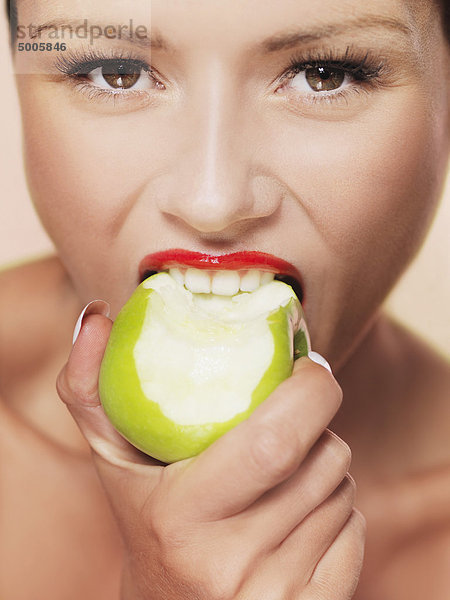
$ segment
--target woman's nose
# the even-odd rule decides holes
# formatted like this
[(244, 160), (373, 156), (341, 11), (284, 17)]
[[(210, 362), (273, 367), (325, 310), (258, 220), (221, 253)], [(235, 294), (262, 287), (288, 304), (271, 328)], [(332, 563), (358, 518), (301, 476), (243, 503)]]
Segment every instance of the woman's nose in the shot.
[(246, 221), (248, 226), (255, 224), (255, 219), (267, 217), (276, 211), (282, 197), (282, 187), (273, 177), (264, 162), (261, 150), (264, 146), (262, 130), (258, 130), (255, 116), (245, 103), (241, 102), (237, 93), (231, 91), (225, 81), (219, 77), (203, 77), (201, 90), (190, 98), (176, 116), (170, 165), (159, 187), (158, 206), (162, 212), (176, 217), (192, 228), (203, 233), (222, 232), (234, 224)]

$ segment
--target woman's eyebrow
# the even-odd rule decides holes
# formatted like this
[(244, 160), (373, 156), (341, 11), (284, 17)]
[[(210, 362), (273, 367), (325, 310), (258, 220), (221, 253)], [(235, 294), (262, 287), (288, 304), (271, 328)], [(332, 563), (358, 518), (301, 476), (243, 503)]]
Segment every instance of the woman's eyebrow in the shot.
[[(359, 17), (295, 31), (279, 32), (265, 39), (257, 44), (257, 49), (264, 53), (278, 52), (299, 45), (362, 29), (377, 29), (384, 32), (391, 31), (410, 38), (414, 35), (414, 30), (406, 23), (396, 18), (378, 15), (364, 15)], [(128, 25), (121, 25), (120, 39), (137, 46), (169, 52), (177, 50), (158, 30), (152, 30), (151, 35), (145, 26), (134, 26), (131, 21)], [(33, 26), (33, 30), (30, 34), (31, 39), (39, 37), (41, 32), (47, 30), (56, 31), (73, 30), (85, 24), (87, 19), (70, 21), (61, 19), (47, 22), (37, 26)], [(109, 27), (114, 27), (117, 34), (118, 26), (96, 23), (88, 24), (88, 28), (98, 28), (104, 34)]]
[(40, 38), (41, 32), (50, 31), (60, 31), (63, 37), (65, 32), (75, 32), (75, 37), (77, 37), (77, 29), (86, 27), (87, 31), (93, 33), (95, 39), (103, 37), (107, 39), (120, 39), (141, 47), (169, 51), (172, 46), (155, 30), (150, 37), (147, 26), (136, 24), (131, 20), (127, 23), (122, 24), (100, 23), (95, 21), (89, 22), (89, 19), (77, 20), (56, 19), (39, 25), (33, 25), (25, 27), (30, 31), (29, 35), (30, 39)]
[(414, 30), (406, 23), (393, 17), (389, 17), (378, 15), (365, 15), (356, 18), (329, 24), (321, 25), (315, 28), (298, 31), (291, 31), (278, 33), (266, 39), (259, 44), (259, 49), (264, 52), (277, 52), (298, 45), (334, 36), (345, 33), (353, 32), (360, 29), (378, 29), (385, 32), (388, 30), (401, 34), (409, 38), (414, 34)]

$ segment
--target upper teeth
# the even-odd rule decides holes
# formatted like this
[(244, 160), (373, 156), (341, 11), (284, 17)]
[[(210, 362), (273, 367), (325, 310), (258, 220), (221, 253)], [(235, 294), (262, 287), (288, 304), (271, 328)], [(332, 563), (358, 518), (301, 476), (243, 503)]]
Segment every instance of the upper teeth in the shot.
[(243, 270), (207, 270), (191, 268), (181, 268), (175, 267), (169, 269), (169, 274), (177, 281), (193, 293), (211, 293), (219, 295), (236, 295), (239, 291), (246, 292), (252, 292), (262, 285), (268, 283), (274, 279), (275, 274), (255, 269)]

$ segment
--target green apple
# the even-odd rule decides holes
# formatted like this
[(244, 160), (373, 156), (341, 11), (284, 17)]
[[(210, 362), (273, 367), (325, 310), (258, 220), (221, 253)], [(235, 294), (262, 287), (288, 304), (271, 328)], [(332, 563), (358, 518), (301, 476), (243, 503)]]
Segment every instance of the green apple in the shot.
[(160, 272), (148, 278), (139, 286), (118, 315), (113, 326), (101, 367), (99, 385), (100, 398), (107, 416), (118, 431), (132, 444), (147, 454), (164, 462), (169, 463), (196, 455), (220, 436), (243, 420), (285, 379), (292, 373), (294, 359), (309, 352), (309, 338), (300, 302), (290, 286), (275, 279), (251, 292), (240, 292), (232, 296), (191, 292), (166, 272)]

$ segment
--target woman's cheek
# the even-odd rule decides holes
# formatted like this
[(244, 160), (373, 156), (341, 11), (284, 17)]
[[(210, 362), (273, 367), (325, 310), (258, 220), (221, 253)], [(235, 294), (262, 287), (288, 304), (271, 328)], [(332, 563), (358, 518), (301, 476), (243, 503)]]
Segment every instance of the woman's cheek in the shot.
[[(335, 146), (339, 149), (331, 168), (339, 182), (336, 190), (332, 222), (340, 224), (335, 236), (331, 230), (325, 232), (329, 243), (345, 263), (353, 262), (361, 278), (365, 276), (377, 291), (376, 296), (381, 300), (420, 246), (431, 220), (441, 192), (445, 170), (444, 151), (445, 138), (435, 123), (436, 115), (431, 114), (413, 89), (399, 88), (385, 95), (386, 101), (379, 105), (375, 113), (349, 131)], [(367, 268), (373, 276), (367, 278)]]
[[(59, 90), (55, 84), (38, 83), (25, 78), (19, 83), (24, 125), (24, 152), (26, 172), (32, 198), (44, 226), (57, 247), (60, 256), (82, 295), (108, 294), (110, 298), (117, 288), (123, 288), (124, 272), (130, 278), (129, 251), (135, 239), (120, 239), (120, 231), (149, 175), (144, 165), (152, 164), (147, 137), (140, 126), (138, 113), (117, 116), (91, 114), (74, 106), (68, 99), (67, 93)], [(115, 267), (113, 276), (99, 282), (99, 273), (106, 275), (113, 263)], [(113, 277), (122, 278), (120, 286), (113, 282)], [(111, 289), (102, 289), (108, 279), (111, 283)]]
[[(415, 241), (426, 225), (424, 219), (431, 214), (440, 189), (440, 179), (446, 164), (440, 158), (444, 137), (435, 126), (431, 115), (412, 89), (399, 88), (384, 94), (384, 98), (352, 121), (335, 122), (304, 120), (290, 130), (286, 128), (280, 151), (287, 147), (295, 149), (290, 156), (284, 152), (283, 175), (316, 226), (317, 231), (326, 241), (326, 246), (344, 261), (360, 253), (366, 255), (367, 249), (375, 244), (383, 257), (386, 243), (397, 243), (402, 249), (407, 239), (406, 254), (410, 248), (411, 234)], [(359, 242), (355, 248), (355, 233)]]
[[(50, 235), (56, 239), (63, 239), (69, 243), (72, 235), (79, 241), (79, 234), (75, 230), (75, 225), (98, 226), (100, 232), (108, 228), (122, 201), (139, 183), (136, 179), (137, 172), (131, 168), (137, 151), (135, 141), (124, 123), (110, 118), (100, 118), (84, 113), (61, 100), (62, 93), (55, 90), (55, 86), (47, 84), (20, 91), (23, 108), (25, 156), (27, 176), (36, 207)], [(133, 177), (127, 176), (132, 171)]]
[[(372, 107), (350, 122), (337, 122), (299, 119), (297, 126), (285, 127), (277, 147), (284, 160), (279, 160), (273, 155), (274, 164), (283, 165), (283, 173), (277, 172), (288, 184), (298, 204), (298, 239), (309, 240), (302, 248), (303, 266), (310, 284), (308, 314), (311, 324), (310, 332), (319, 351), (338, 357), (343, 347), (349, 346), (382, 302), (400, 274), (419, 248), (436, 207), (445, 174), (446, 136), (443, 130), (443, 113), (431, 112), (414, 87), (399, 87), (386, 92)], [(294, 148), (291, 154), (286, 154), (285, 148)]]

